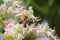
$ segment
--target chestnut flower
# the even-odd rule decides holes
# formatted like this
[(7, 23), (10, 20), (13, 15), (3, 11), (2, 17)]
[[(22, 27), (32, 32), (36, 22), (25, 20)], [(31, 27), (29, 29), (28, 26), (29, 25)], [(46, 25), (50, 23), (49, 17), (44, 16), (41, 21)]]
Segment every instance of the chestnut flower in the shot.
[(5, 30), (6, 32), (12, 30), (14, 26), (14, 24), (11, 24), (11, 23), (7, 25), (7, 29), (6, 27)]
[(20, 8), (16, 8), (15, 15), (18, 16), (24, 13), (25, 13), (25, 9), (22, 7)]

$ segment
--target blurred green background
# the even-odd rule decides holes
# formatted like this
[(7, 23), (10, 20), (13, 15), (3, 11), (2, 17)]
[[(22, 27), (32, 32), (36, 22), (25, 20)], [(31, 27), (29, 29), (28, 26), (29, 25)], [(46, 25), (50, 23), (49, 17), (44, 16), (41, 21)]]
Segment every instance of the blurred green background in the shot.
[[(34, 9), (34, 14), (35, 16), (40, 16), (42, 19), (47, 19), (48, 20), (48, 22), (51, 28), (53, 28), (56, 27), (56, 31), (57, 31), (57, 33), (60, 33), (60, 0), (22, 0), (26, 2), (24, 4), (26, 3), (25, 7), (26, 6), (26, 8), (30, 6), (33, 6), (33, 9)], [(27, 3), (29, 3), (27, 4)], [(29, 5), (28, 5), (29, 4)]]
[[(60, 0), (23, 0), (24, 3), (23, 3), (26, 8), (29, 8), (27, 7), (32, 6), (34, 10), (34, 14), (35, 16), (39, 16), (43, 19), (47, 19), (50, 26), (50, 27), (54, 28), (52, 27), (56, 27), (58, 33), (59, 31), (60, 33)], [(0, 6), (3, 2), (3, 0), (0, 0)]]

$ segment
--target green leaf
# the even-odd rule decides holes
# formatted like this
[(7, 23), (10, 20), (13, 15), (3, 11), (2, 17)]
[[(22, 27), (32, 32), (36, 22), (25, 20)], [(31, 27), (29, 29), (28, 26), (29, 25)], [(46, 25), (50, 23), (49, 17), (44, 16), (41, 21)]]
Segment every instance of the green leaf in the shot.
[(12, 17), (12, 13), (7, 13), (4, 19), (7, 20), (7, 19), (11, 19)]
[(2, 22), (0, 22), (0, 28), (2, 28)]
[(2, 28), (0, 28), (0, 32), (3, 33), (6, 31)]
[(23, 0), (23, 6), (26, 8), (28, 8), (30, 4), (30, 0)]
[(18, 21), (22, 19), (18, 16), (19, 17), (16, 17), (17, 22)]
[(3, 25), (1, 21), (0, 24), (0, 32), (3, 33), (5, 32), (3, 28)]
[(0, 0), (0, 5), (4, 3), (3, 0)]
[(30, 40), (32, 33), (28, 33), (24, 38), (23, 40)]

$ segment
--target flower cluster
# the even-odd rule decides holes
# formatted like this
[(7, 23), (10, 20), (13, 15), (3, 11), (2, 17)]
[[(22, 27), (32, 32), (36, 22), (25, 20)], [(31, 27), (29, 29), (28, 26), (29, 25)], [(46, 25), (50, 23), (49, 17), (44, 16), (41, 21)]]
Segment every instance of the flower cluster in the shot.
[[(33, 40), (36, 38), (31, 37), (33, 36), (27, 35), (30, 33), (30, 32), (34, 33), (32, 34), (31, 35), (35, 34), (33, 35), (36, 36), (37, 39), (37, 37), (40, 38), (39, 40), (41, 39), (42, 36), (45, 36), (49, 38), (52, 37), (51, 39), (55, 39), (54, 34), (55, 31), (49, 28), (49, 25), (46, 23), (42, 24), (44, 25), (37, 23), (41, 20), (40, 19), (39, 17), (35, 17), (33, 14), (33, 10), (31, 5), (28, 9), (25, 9), (23, 5), (23, 1), (19, 0), (4, 0), (4, 5), (3, 3), (0, 7), (0, 21), (4, 24), (1, 24), (5, 26), (3, 27), (2, 27), (5, 31), (3, 34), (3, 38), (1, 34), (0, 36), (2, 37), (0, 39), (3, 40), (24, 40), (22, 39), (26, 40), (25, 37), (28, 36), (26, 35), (30, 36), (31, 39)], [(28, 40), (30, 40), (29, 38)]]

